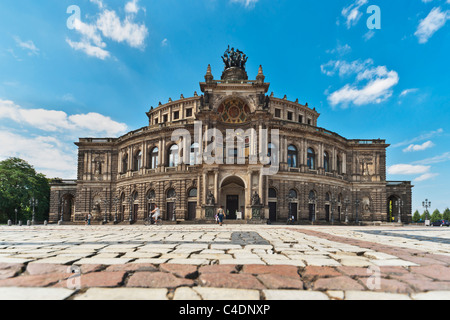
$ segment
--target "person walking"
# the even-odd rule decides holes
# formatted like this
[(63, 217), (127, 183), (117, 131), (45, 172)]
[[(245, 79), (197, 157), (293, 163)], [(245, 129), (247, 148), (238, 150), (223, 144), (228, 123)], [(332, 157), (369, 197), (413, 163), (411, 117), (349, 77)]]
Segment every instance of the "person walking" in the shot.
[(89, 213), (88, 216), (87, 221), (89, 226), (90, 224), (91, 226), (91, 221), (92, 217), (91, 213)]
[(222, 208), (224, 208), (222, 205), (218, 211), (218, 214), (217, 214), (219, 222), (219, 225), (221, 226), (223, 225), (224, 215), (225, 217), (224, 213), (224, 209)]
[(156, 225), (161, 214), (160, 211), (159, 207), (155, 204), (155, 209), (149, 214), (153, 214), (152, 217), (153, 219), (154, 217), (154, 222)]

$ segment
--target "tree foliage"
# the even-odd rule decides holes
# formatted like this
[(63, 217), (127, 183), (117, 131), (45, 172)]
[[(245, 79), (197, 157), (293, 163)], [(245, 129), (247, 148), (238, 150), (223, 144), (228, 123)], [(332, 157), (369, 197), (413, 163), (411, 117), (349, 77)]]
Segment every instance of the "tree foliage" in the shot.
[(448, 208), (446, 208), (443, 214), (443, 219), (446, 220), (450, 221), (450, 209)]
[(10, 158), (0, 162), (0, 222), (5, 223), (8, 219), (15, 220), (15, 209), (18, 209), (18, 220), (26, 221), (32, 219), (32, 207), (30, 201), (33, 197), (38, 200), (38, 206), (35, 207), (36, 221), (41, 221), (48, 219), (49, 205), (50, 188), (48, 180), (43, 174), (37, 173), (33, 167), (24, 160), (17, 158)]
[(412, 221), (416, 223), (420, 221), (421, 220), (421, 216), (418, 210), (416, 210), (413, 215), (412, 220)]
[(436, 209), (431, 216), (431, 222), (435, 222), (439, 220), (442, 220), (442, 216), (439, 210), (437, 209)]

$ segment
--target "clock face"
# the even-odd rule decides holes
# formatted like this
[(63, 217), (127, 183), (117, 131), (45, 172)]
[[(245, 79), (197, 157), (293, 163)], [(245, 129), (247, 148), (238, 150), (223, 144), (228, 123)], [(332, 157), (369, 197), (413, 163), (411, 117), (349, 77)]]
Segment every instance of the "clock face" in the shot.
[(225, 101), (218, 109), (218, 113), (220, 114), (220, 118), (223, 122), (236, 124), (243, 123), (249, 121), (250, 109), (247, 104), (243, 101), (239, 99), (234, 98)]

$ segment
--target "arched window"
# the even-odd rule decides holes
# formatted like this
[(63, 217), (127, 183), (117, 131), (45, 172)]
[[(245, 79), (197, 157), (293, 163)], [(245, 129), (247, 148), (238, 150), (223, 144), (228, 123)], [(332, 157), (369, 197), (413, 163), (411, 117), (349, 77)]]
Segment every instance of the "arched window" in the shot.
[(315, 158), (315, 153), (313, 149), (312, 148), (308, 148), (307, 155), (307, 164), (309, 169), (314, 170), (316, 169)]
[(150, 190), (147, 195), (147, 199), (149, 200), (153, 200), (156, 199), (156, 194), (154, 190)]
[(158, 162), (159, 153), (159, 149), (156, 147), (152, 149), (150, 153), (150, 158), (149, 156), (150, 161), (149, 165), (150, 169), (157, 169), (159, 163)]
[(325, 195), (325, 201), (330, 201), (330, 194), (328, 191)]
[(293, 189), (292, 188), (289, 192), (289, 198), (293, 199), (297, 199), (298, 198), (297, 191)]
[(142, 153), (140, 150), (135, 153), (133, 167), (133, 171), (138, 171), (142, 166)]
[(268, 197), (271, 198), (277, 198), (277, 193), (276, 189), (272, 188), (269, 189)]
[(167, 198), (170, 199), (176, 198), (176, 193), (175, 189), (172, 188), (168, 190), (167, 193)]
[(309, 194), (309, 200), (314, 201), (312, 200), (316, 200), (316, 195), (314, 191), (312, 189)]
[(122, 161), (122, 173), (124, 173), (128, 171), (128, 154), (127, 154), (123, 156)]
[(178, 165), (179, 161), (179, 149), (178, 145), (175, 144), (171, 146), (171, 147), (169, 150), (169, 167), (175, 167)]
[(288, 161), (288, 166), (292, 168), (297, 168), (297, 149), (294, 145), (290, 145), (288, 148), (288, 156), (287, 163)]
[(197, 188), (193, 188), (189, 190), (188, 195), (189, 198), (193, 198), (197, 197), (198, 192)]
[(194, 143), (191, 145), (190, 154), (190, 158), (189, 165), (196, 165), (199, 153), (199, 145), (198, 143)]
[(328, 152), (324, 152), (324, 168), (325, 172), (330, 172), (330, 158)]

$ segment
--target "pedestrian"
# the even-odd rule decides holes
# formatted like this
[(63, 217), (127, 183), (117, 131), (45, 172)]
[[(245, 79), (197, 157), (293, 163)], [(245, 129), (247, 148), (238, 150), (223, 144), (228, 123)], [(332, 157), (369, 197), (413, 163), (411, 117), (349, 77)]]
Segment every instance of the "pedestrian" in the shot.
[(161, 215), (161, 213), (159, 208), (155, 203), (155, 209), (149, 214), (153, 214), (152, 217), (154, 221), (154, 224), (157, 224), (158, 222), (158, 220)]
[(88, 220), (87, 218), (88, 224), (89, 225), (91, 225), (91, 221), (92, 217), (91, 213), (88, 214)]
[(222, 205), (218, 211), (218, 214), (217, 214), (219, 222), (220, 227), (221, 226), (223, 225), (224, 215), (224, 209), (222, 208), (224, 208)]

